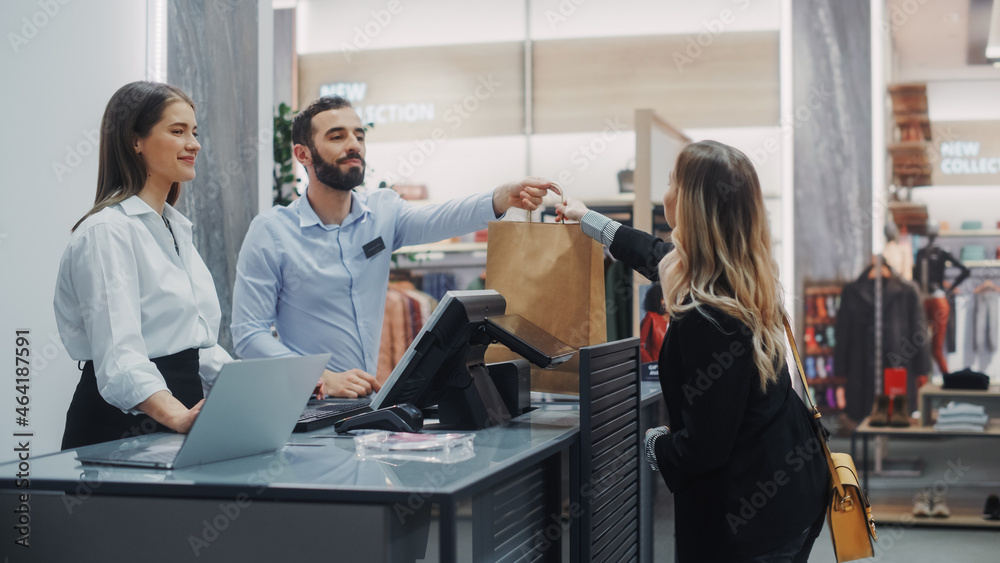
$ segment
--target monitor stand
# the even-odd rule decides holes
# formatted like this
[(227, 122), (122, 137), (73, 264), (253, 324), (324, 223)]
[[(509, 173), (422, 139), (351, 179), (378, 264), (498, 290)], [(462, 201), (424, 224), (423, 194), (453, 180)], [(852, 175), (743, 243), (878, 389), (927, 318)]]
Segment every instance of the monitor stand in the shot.
[(466, 360), (458, 364), (465, 369), (460, 369), (451, 379), (451, 383), (439, 398), (438, 405), (439, 427), (443, 429), (468, 430), (478, 430), (510, 422), (511, 415), (485, 364), (484, 357), (487, 345), (475, 342), (471, 342), (465, 346), (464, 353)]

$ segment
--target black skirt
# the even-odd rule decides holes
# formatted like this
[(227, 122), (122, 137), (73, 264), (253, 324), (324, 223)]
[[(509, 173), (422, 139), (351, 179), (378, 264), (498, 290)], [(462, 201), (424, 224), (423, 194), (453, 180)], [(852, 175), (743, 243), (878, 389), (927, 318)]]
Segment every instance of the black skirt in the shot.
[[(145, 414), (137, 415), (126, 413), (106, 402), (98, 391), (93, 361), (87, 361), (84, 365), (81, 378), (68, 411), (62, 445), (63, 450), (156, 432), (167, 432), (172, 431)], [(173, 396), (188, 408), (192, 407), (204, 397), (199, 372), (199, 349), (189, 349), (167, 356), (151, 359), (160, 372)]]

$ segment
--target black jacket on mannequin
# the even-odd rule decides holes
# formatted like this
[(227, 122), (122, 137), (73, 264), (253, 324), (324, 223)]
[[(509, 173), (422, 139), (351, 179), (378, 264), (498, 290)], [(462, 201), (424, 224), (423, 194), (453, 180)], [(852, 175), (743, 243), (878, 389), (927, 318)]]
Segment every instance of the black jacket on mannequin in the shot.
[[(834, 375), (846, 378), (847, 415), (858, 423), (871, 412), (875, 394), (875, 280), (868, 277), (869, 268), (857, 279), (843, 287), (836, 325), (836, 346), (834, 352)], [(914, 408), (916, 399), (915, 382), (917, 376), (927, 374), (930, 369), (930, 339), (928, 335), (922, 305), (916, 285), (893, 275), (883, 278), (882, 323), (882, 368), (901, 367), (907, 368), (909, 405)]]

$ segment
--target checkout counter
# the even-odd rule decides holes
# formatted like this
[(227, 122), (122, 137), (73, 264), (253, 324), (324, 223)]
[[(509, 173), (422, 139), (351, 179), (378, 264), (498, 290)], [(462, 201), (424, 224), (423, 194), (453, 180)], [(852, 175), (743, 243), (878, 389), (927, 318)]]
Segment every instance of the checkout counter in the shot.
[(398, 561), (558, 561), (651, 560), (654, 477), (640, 452), (643, 431), (655, 420), (660, 394), (658, 384), (639, 382), (638, 343), (635, 338), (581, 349), (581, 402), (543, 403), (504, 424), (474, 432), (473, 455), (464, 460), (441, 463), (430, 461), (370, 459), (356, 455), (352, 438), (338, 437), (332, 428), (293, 436), (279, 452), (167, 471), (79, 464), (74, 450), (31, 458), (29, 489), (15, 489), (16, 462), (0, 465), (0, 501), (8, 523), (19, 494), (30, 494), (30, 549), (5, 542), (12, 561), (253, 561), (297, 561), (307, 559), (359, 562)]

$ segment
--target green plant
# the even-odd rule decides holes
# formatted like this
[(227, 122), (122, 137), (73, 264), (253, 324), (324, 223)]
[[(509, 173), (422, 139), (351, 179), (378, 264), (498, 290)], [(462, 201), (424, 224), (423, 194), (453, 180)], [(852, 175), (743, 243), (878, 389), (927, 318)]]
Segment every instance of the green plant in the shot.
[(294, 175), (291, 133), (293, 113), (287, 104), (281, 103), (278, 107), (273, 119), (273, 156), (274, 160), (273, 177), (273, 205), (287, 205), (293, 201), (292, 197), (295, 192), (295, 187), (300, 180)]

